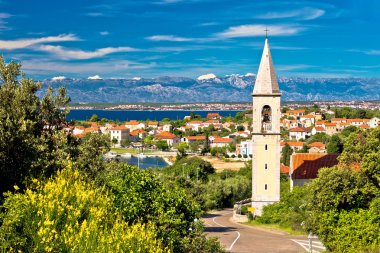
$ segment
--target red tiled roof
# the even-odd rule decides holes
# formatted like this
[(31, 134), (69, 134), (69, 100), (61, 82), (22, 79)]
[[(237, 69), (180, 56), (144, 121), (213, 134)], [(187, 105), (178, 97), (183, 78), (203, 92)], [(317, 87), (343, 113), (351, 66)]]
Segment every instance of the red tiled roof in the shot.
[(324, 123), (325, 127), (334, 127), (338, 124), (335, 123)]
[(208, 113), (207, 116), (207, 118), (221, 117), (219, 113)]
[(160, 123), (155, 121), (151, 121), (147, 123), (149, 124), (147, 125), (156, 125), (156, 126)]
[(369, 126), (364, 124), (359, 126), (361, 127), (359, 128), (365, 129), (369, 128)]
[(129, 128), (128, 128), (123, 125), (119, 126), (113, 127), (109, 130), (129, 130)]
[(306, 128), (305, 128), (295, 127), (297, 128), (293, 128), (288, 131), (290, 132), (309, 132), (310, 130)]
[(187, 124), (200, 124), (204, 122), (201, 121), (191, 121)]
[(172, 139), (177, 138), (177, 136), (169, 132), (166, 132), (164, 131), (160, 133), (155, 135), (155, 138), (162, 139)]
[(218, 124), (220, 122), (217, 120), (209, 120), (204, 123), (214, 124)]
[(280, 144), (281, 146), (285, 146), (286, 144), (287, 143), (289, 146), (294, 147), (303, 147), (304, 143), (305, 142), (282, 142)]
[(213, 141), (213, 143), (231, 143), (233, 140), (229, 138), (215, 138)]
[(79, 129), (84, 130), (86, 128), (83, 126), (75, 126), (76, 129)]
[(318, 172), (320, 168), (327, 167), (331, 167), (338, 164), (337, 156), (338, 158), (339, 154), (322, 154), (306, 153), (308, 154), (302, 153), (292, 154), (292, 165), (293, 171), (292, 176), (291, 174), (292, 179), (312, 179), (317, 177)]
[(205, 140), (206, 138), (206, 136), (187, 136), (186, 138), (189, 140)]
[(135, 136), (141, 133), (143, 134), (147, 134), (147, 132), (141, 129), (139, 129), (132, 131), (130, 134), (130, 135)]
[(308, 146), (308, 147), (312, 147), (325, 148), (325, 144), (321, 142), (312, 142), (314, 143), (310, 143)]
[(322, 127), (317, 127), (319, 126), (315, 127), (315, 130), (318, 131), (324, 131), (326, 130)]
[(140, 123), (135, 120), (131, 120), (131, 121), (125, 123), (125, 125), (137, 125)]
[(290, 171), (289, 167), (281, 163), (280, 168), (280, 173), (285, 174), (289, 174), (289, 169)]
[(315, 118), (315, 116), (313, 115), (305, 115), (301, 116), (301, 118)]

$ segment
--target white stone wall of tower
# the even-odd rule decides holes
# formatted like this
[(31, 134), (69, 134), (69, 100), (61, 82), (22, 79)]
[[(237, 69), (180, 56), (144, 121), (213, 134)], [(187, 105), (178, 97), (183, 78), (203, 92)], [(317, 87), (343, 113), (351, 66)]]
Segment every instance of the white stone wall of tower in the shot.
[[(262, 215), (262, 208), (266, 205), (278, 202), (280, 198), (280, 119), (281, 115), (280, 110), (280, 98), (281, 94), (278, 85), (272, 59), (270, 52), (268, 40), (266, 39), (256, 80), (253, 92), (253, 124), (252, 122), (253, 134), (252, 181), (252, 205), (255, 209), (255, 215)], [(262, 112), (265, 105), (270, 106), (270, 121), (271, 127), (268, 131), (262, 126), (266, 126), (263, 122), (263, 117)]]

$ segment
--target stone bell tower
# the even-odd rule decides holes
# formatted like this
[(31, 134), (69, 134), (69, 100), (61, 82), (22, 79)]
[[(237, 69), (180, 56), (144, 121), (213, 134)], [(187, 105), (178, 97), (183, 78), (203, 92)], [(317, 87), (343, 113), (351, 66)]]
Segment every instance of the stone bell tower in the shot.
[(268, 38), (266, 38), (263, 52), (253, 92), (253, 120), (252, 124), (253, 132), (252, 182), (252, 205), (255, 215), (261, 215), (263, 206), (279, 201), (280, 197), (280, 121), (281, 114), (280, 107), (280, 101), (281, 93), (278, 85), (269, 47)]

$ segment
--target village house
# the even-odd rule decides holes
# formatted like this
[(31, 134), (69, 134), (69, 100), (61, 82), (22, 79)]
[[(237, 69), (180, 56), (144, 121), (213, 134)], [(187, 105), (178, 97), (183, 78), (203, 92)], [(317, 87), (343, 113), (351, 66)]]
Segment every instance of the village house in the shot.
[(223, 138), (216, 136), (211, 136), (210, 138), (209, 136), (210, 143), (210, 147), (225, 147), (229, 146), (229, 144), (233, 142), (233, 139), (227, 138)]
[(302, 126), (303, 127), (307, 128), (312, 127), (315, 123), (315, 116), (313, 115), (302, 115), (304, 116), (300, 116), (300, 120), (299, 120)]
[(320, 142), (313, 142), (308, 145), (309, 149), (308, 153), (326, 153), (326, 145), (324, 143)]
[(295, 128), (298, 127), (298, 121), (294, 119), (290, 120), (292, 119), (283, 119), (283, 127), (285, 127), (287, 129)]
[(296, 118), (294, 119), (298, 119), (305, 114), (305, 110), (303, 109), (299, 109), (295, 110), (288, 110), (285, 114), (286, 116)]
[(149, 121), (147, 124), (147, 128), (150, 128), (157, 129), (159, 125), (159, 122), (155, 121)]
[(155, 139), (161, 140), (165, 140), (167, 143), (169, 147), (171, 147), (175, 144), (179, 143), (180, 141), (180, 139), (175, 135), (169, 132), (167, 132), (163, 131), (155, 135)]
[(302, 149), (304, 145), (304, 142), (299, 142), (289, 141), (287, 142), (281, 142), (280, 144), (281, 150), (283, 149), (286, 144), (288, 144), (292, 149), (294, 152)]
[(253, 150), (252, 152), (253, 146), (253, 141), (251, 140), (246, 140), (248, 141), (243, 141), (239, 144), (236, 144), (236, 155), (238, 155), (240, 154), (241, 156), (248, 155), (246, 156), (253, 155)]
[(83, 133), (85, 129), (85, 127), (83, 126), (75, 126), (73, 129), (72, 133), (74, 134), (72, 135), (78, 135), (83, 134)]
[(130, 133), (130, 138), (131, 142), (137, 142), (143, 140), (148, 134), (145, 130), (141, 129), (137, 129), (131, 132)]
[(222, 119), (222, 118), (219, 113), (208, 113), (207, 115), (207, 119)]
[(110, 134), (111, 144), (114, 139), (118, 140), (116, 141), (118, 142), (112, 145), (115, 145), (117, 147), (121, 146), (124, 143), (122, 142), (128, 139), (126, 138), (129, 138), (130, 129), (129, 129), (123, 125), (119, 126), (117, 126), (110, 129)]
[(311, 130), (311, 134), (314, 135), (318, 133), (326, 133), (325, 128), (322, 126), (316, 126)]
[(370, 128), (374, 128), (378, 126), (380, 126), (380, 119), (376, 117), (372, 118), (367, 122), (367, 123)]
[(337, 157), (340, 155), (336, 154), (328, 154), (296, 153), (291, 156), (290, 165), (290, 169), (289, 173), (290, 177), (290, 189), (292, 190), (294, 186), (301, 186), (309, 182), (313, 179), (317, 178), (318, 172), (320, 168), (327, 167), (331, 167), (337, 165), (338, 163)]
[(139, 122), (136, 120), (132, 120), (128, 122), (127, 122), (124, 124), (126, 128), (130, 129), (130, 131), (133, 131), (139, 129), (144, 129), (146, 127), (144, 123), (140, 122)]
[(297, 127), (289, 130), (289, 139), (294, 139), (298, 141), (302, 139), (305, 139), (311, 136), (311, 130), (307, 128), (303, 128)]
[(199, 141), (204, 141), (206, 140), (206, 136), (185, 136), (187, 137), (183, 137), (181, 140), (182, 142), (191, 143)]
[(337, 133), (338, 132), (338, 128), (337, 123), (329, 123), (325, 122), (324, 125), (325, 130), (326, 134), (332, 136), (332, 135)]
[(201, 121), (191, 121), (187, 123), (187, 126), (190, 126), (192, 130), (197, 131), (199, 131), (201, 129), (201, 125), (204, 123)]

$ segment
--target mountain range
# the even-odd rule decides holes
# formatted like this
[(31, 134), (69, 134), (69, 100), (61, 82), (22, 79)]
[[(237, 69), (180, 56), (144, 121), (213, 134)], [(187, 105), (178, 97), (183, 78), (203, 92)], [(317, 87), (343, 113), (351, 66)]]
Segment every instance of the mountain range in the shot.
[[(195, 79), (183, 77), (173, 77), (143, 78), (137, 77), (130, 79), (103, 79), (98, 76), (92, 77), (85, 79), (76, 79), (61, 77), (57, 77), (41, 81), (44, 86), (39, 95), (42, 95), (48, 86), (55, 88), (62, 86), (67, 88), (68, 94), (73, 102), (94, 102), (117, 103), (154, 102), (161, 102), (165, 103), (178, 102), (184, 103), (189, 102), (247, 102), (251, 101), (251, 94), (256, 76), (251, 73), (244, 75), (240, 75), (236, 74), (218, 77), (213, 74), (202, 75)], [(300, 78), (278, 77), (278, 81), (282, 94), (282, 100), (287, 101), (353, 100), (380, 100), (380, 78)]]

